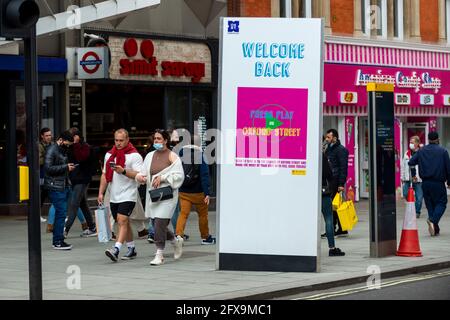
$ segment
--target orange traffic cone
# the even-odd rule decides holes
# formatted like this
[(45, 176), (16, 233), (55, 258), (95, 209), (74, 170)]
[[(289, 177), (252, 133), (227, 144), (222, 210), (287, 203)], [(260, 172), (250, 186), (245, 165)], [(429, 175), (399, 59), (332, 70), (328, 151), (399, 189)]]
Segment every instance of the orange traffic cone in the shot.
[(416, 219), (414, 190), (410, 186), (408, 193), (405, 214), (402, 233), (399, 247), (396, 256), (418, 257), (422, 256), (419, 243), (417, 223)]

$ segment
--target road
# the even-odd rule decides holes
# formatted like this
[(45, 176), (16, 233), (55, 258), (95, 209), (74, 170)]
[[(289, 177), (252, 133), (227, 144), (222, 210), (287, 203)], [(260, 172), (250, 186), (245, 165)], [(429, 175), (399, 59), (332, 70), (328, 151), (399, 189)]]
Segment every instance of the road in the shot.
[[(386, 279), (382, 279), (379, 283), (379, 289), (370, 288), (365, 284), (343, 287), (338, 287), (322, 291), (309, 292), (291, 296), (279, 298), (285, 300), (450, 300), (450, 268), (443, 270), (437, 270), (432, 272), (410, 275), (402, 277)], [(371, 282), (372, 285), (376, 285), (376, 282)]]

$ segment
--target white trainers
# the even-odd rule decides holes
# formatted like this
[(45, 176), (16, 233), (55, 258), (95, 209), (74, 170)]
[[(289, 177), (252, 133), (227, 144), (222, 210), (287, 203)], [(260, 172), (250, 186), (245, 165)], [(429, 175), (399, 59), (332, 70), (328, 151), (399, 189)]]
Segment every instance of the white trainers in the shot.
[(162, 265), (164, 262), (164, 258), (162, 254), (157, 253), (155, 256), (155, 257), (150, 263), (150, 265), (155, 265), (153, 266)]
[(175, 239), (173, 240), (174, 250), (174, 258), (175, 260), (179, 259), (182, 255), (183, 245), (184, 240), (181, 236), (177, 235)]
[(40, 219), (41, 223), (43, 223), (47, 221), (47, 219), (46, 219), (41, 216)]

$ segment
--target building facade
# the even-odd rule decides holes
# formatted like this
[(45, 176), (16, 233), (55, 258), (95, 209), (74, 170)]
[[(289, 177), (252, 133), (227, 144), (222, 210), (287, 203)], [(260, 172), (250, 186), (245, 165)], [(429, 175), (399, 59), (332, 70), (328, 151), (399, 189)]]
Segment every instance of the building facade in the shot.
[(396, 178), (397, 194), (400, 195), (400, 161), (408, 147), (410, 137), (418, 134), (423, 144), (427, 144), (427, 133), (431, 131), (439, 131), (443, 147), (450, 149), (450, 40), (450, 0), (322, 0), (318, 1), (304, 0), (272, 0), (260, 1), (244, 0), (228, 2), (228, 14), (238, 16), (299, 17), (323, 18), (325, 23), (324, 82), (323, 129), (336, 128), (340, 134), (341, 142), (348, 148), (350, 155), (347, 188), (356, 200), (368, 197), (368, 152), (367, 101), (366, 84), (370, 82), (391, 83), (395, 85), (395, 117)]
[[(113, 131), (123, 127), (129, 131), (131, 140), (142, 153), (147, 146), (150, 133), (157, 128), (171, 129), (182, 128), (201, 134), (208, 129), (216, 126), (219, 19), (227, 13), (226, 1), (207, 1), (198, 7), (198, 1), (186, 0), (161, 1), (159, 5), (136, 11), (116, 18), (88, 23), (61, 33), (44, 35), (38, 38), (37, 47), (39, 58), (40, 127), (49, 127), (55, 136), (74, 125), (81, 129), (88, 143), (99, 147), (104, 152), (113, 145)], [(4, 45), (0, 42), (0, 79), (3, 97), (0, 107), (1, 116), (0, 139), (0, 176), (10, 183), (0, 188), (0, 214), (26, 214), (26, 203), (19, 203), (18, 165), (26, 165), (25, 134), (18, 130), (25, 126), (24, 105), (22, 45), (18, 41)], [(50, 16), (56, 13), (101, 2), (81, 0), (68, 1), (60, 0), (50, 0), (39, 3), (42, 16)], [(83, 64), (82, 69), (88, 74), (97, 69), (96, 64), (104, 64), (107, 69), (103, 77), (92, 78), (80, 77), (77, 62)], [(90, 48), (98, 46), (99, 41), (107, 48), (107, 60), (100, 59)], [(215, 190), (215, 167), (211, 166), (212, 185)], [(77, 61), (78, 48), (88, 48)], [(97, 177), (91, 185), (94, 189), (98, 183)], [(133, 44), (138, 48), (134, 53)]]

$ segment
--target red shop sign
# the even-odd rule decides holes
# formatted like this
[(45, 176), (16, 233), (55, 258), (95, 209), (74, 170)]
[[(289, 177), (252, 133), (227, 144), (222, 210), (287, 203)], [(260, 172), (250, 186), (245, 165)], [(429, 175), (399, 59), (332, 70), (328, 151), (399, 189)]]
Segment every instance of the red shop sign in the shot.
[[(123, 49), (127, 58), (120, 59), (120, 75), (142, 75), (157, 76), (159, 73), (158, 66), (158, 62), (154, 54), (154, 45), (152, 41), (147, 39), (142, 41), (139, 47), (135, 38), (129, 38), (124, 42)], [(161, 61), (161, 76), (186, 77), (191, 77), (191, 81), (194, 83), (198, 83), (205, 75), (205, 63), (199, 63), (176, 61)], [(137, 54), (139, 49), (141, 54), (144, 59), (133, 59)]]

